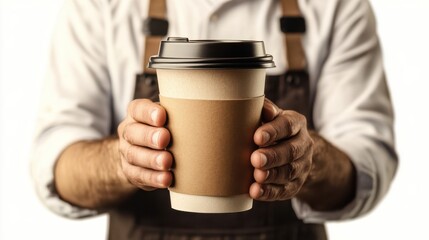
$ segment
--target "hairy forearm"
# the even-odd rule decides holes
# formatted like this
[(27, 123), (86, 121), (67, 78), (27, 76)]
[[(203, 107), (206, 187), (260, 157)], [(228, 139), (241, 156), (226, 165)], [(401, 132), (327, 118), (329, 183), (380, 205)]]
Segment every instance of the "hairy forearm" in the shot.
[(136, 188), (130, 184), (121, 171), (120, 162), (120, 157), (118, 149), (118, 139), (113, 137), (101, 140), (93, 141), (83, 141), (75, 143), (66, 148), (59, 158), (55, 167), (55, 184), (57, 191), (62, 199), (75, 205), (82, 207), (93, 209), (103, 209), (113, 205), (119, 202), (134, 192)]
[(340, 209), (346, 205), (355, 197), (356, 183), (356, 171), (353, 164), (347, 155), (320, 136), (315, 132), (309, 132), (314, 142), (314, 146), (312, 168), (308, 177), (298, 196), (299, 199), (309, 204), (314, 210), (323, 211), (335, 210)]

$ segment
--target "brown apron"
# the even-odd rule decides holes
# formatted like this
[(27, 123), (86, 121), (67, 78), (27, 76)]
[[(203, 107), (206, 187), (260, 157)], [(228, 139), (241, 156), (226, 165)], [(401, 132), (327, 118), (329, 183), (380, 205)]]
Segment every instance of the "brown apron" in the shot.
[[(222, 214), (205, 214), (182, 212), (171, 209), (169, 196), (167, 190), (158, 190), (151, 192), (147, 192), (140, 190), (132, 197), (113, 210), (109, 212), (109, 239), (113, 240), (160, 239), (182, 240), (191, 239), (286, 239), (323, 240), (328, 239), (323, 224), (306, 224), (297, 218), (291, 206), (291, 201), (264, 202), (255, 201), (252, 209), (246, 212)], [(309, 79), (306, 69), (307, 65), (301, 42), (302, 33), (305, 32), (305, 23), (302, 17), (296, 0), (282, 0), (283, 17), (281, 19), (281, 29), (285, 33), (285, 45), (288, 50), (287, 58), (289, 71), (284, 74), (277, 76), (267, 76), (265, 93), (268, 98), (277, 104), (280, 108), (298, 111), (306, 116), (311, 128), (311, 122), (309, 94)], [(137, 76), (135, 98), (148, 98), (154, 101), (158, 101), (158, 86), (156, 76), (153, 70), (147, 68), (147, 61), (151, 55), (156, 55), (161, 37), (167, 33), (168, 24), (165, 19), (165, 0), (150, 0), (149, 18), (145, 20), (145, 52), (143, 62), (143, 73)]]

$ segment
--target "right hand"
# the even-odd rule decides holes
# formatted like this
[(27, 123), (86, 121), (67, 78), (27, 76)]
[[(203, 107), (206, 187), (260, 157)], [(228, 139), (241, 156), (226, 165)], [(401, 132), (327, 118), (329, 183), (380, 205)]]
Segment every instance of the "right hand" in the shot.
[(165, 150), (170, 141), (170, 133), (164, 126), (166, 122), (167, 116), (165, 109), (161, 106), (147, 99), (138, 99), (133, 101), (128, 105), (127, 117), (120, 124), (118, 128), (119, 144), (119, 149), (121, 156), (121, 162), (122, 170), (129, 182), (138, 187), (147, 191), (159, 188), (166, 188), (171, 185), (173, 178), (172, 173), (168, 170), (172, 167), (173, 161), (173, 157), (171, 153)]

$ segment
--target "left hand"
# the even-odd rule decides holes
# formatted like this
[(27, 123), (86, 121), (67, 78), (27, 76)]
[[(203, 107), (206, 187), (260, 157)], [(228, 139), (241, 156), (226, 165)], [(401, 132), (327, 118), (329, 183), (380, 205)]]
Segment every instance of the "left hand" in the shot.
[(260, 148), (253, 152), (251, 156), (251, 162), (254, 168), (254, 178), (256, 182), (251, 185), (249, 193), (253, 199), (265, 201), (274, 201), (291, 199), (297, 195), (307, 178), (312, 167), (313, 141), (308, 132), (306, 118), (302, 115), (294, 111), (289, 111), (280, 109), (266, 98), (262, 113), (262, 121), (265, 123), (257, 129), (254, 135), (254, 141)]

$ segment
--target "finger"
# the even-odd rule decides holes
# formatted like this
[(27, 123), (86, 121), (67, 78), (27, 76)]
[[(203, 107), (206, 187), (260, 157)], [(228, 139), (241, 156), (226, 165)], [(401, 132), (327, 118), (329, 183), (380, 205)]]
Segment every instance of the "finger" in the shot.
[(274, 201), (287, 200), (293, 198), (299, 191), (302, 185), (302, 181), (299, 179), (288, 183), (284, 185), (264, 184), (257, 183), (253, 183), (250, 188), (249, 193), (252, 198), (256, 200), (265, 201)]
[(138, 187), (143, 189), (160, 188), (166, 188), (170, 186), (172, 182), (173, 177), (171, 172), (167, 171), (156, 171), (127, 164), (123, 164), (123, 171), (125, 175), (132, 184)]
[(306, 118), (302, 115), (294, 111), (281, 111), (279, 115), (275, 117), (272, 121), (266, 123), (257, 129), (254, 135), (254, 142), (259, 146), (267, 146), (275, 142), (280, 140), (289, 138), (298, 134), (302, 130), (300, 129), (306, 128)]
[(271, 121), (280, 113), (281, 109), (278, 108), (273, 102), (266, 98), (265, 97), (262, 113), (262, 121), (266, 122)]
[(165, 125), (167, 117), (165, 109), (161, 106), (147, 99), (136, 99), (131, 102), (128, 107), (128, 115), (132, 117), (135, 121), (158, 127)]
[(155, 149), (162, 149), (166, 148), (170, 141), (170, 135), (169, 131), (165, 128), (159, 127), (161, 128), (153, 127), (140, 123), (132, 122), (125, 125), (123, 129), (122, 136), (124, 139), (132, 145), (136, 145), (140, 146), (149, 147)]
[(172, 166), (173, 158), (170, 152), (166, 151), (153, 150), (148, 148), (132, 145), (124, 141), (120, 145), (120, 152), (121, 154), (129, 164), (139, 167), (156, 170), (164, 171), (169, 170)]
[(134, 122), (132, 119), (127, 117), (128, 118), (126, 118), (118, 125), (117, 130), (117, 135), (121, 138), (123, 138), (123, 133), (125, 128), (129, 123)]
[(283, 166), (272, 168), (267, 170), (255, 169), (254, 172), (254, 178), (256, 182), (263, 184), (273, 183), (274, 184), (285, 184), (289, 182), (294, 181), (299, 178), (305, 178), (307, 177), (311, 167), (311, 157), (306, 156)]
[(295, 137), (288, 140), (282, 141), (273, 146), (258, 149), (252, 153), (251, 158), (251, 164), (256, 168), (265, 170), (276, 167), (280, 167), (300, 158), (312, 150), (313, 142), (311, 138), (307, 137), (306, 138), (304, 134), (300, 134)]

